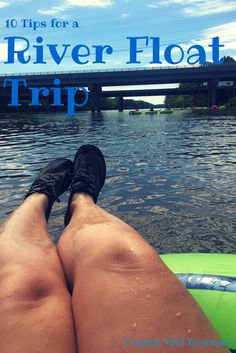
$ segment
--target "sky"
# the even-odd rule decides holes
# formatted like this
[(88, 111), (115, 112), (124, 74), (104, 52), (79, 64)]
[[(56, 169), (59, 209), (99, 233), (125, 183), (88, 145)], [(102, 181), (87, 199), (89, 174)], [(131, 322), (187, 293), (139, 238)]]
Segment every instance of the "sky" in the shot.
[[(127, 37), (160, 37), (160, 53), (163, 67), (167, 65), (163, 56), (165, 48), (171, 44), (177, 44), (181, 46), (186, 54), (180, 65), (186, 65), (187, 50), (191, 45), (200, 44), (205, 48), (207, 60), (212, 61), (210, 44), (213, 37), (220, 36), (220, 42), (225, 45), (221, 50), (222, 56), (229, 55), (236, 58), (236, 0), (152, 0), (148, 1), (136, 0), (53, 0), (49, 1), (45, 0), (2, 0), (0, 4), (0, 25), (1, 29), (0, 42), (0, 65), (2, 74), (7, 73), (49, 72), (76, 70), (74, 71), (148, 68), (158, 66), (150, 63), (152, 59), (152, 48), (151, 40), (146, 48), (144, 41), (139, 41), (139, 48), (144, 50), (138, 56), (141, 64), (126, 64), (129, 59), (130, 44)], [(4, 64), (7, 58), (8, 43), (5, 37), (19, 36), (29, 39), (30, 45), (26, 55), (31, 55), (31, 61), (27, 64)], [(88, 45), (91, 55), (87, 58), (89, 63), (82, 65), (74, 62), (71, 57), (71, 49), (78, 44)], [(106, 64), (93, 64), (95, 57), (93, 45), (110, 45), (113, 49), (112, 55), (105, 55)], [(55, 63), (48, 50), (47, 44), (57, 44), (58, 53), (63, 53), (63, 44), (71, 44), (59, 66)], [(36, 39), (40, 35), (43, 39), (45, 64), (34, 64)], [(145, 97), (145, 100), (154, 103), (159, 103), (163, 101), (163, 97)], [(20, 50), (25, 47), (26, 42), (18, 39), (16, 48)], [(173, 51), (173, 58), (178, 60), (178, 53)], [(55, 24), (63, 26), (63, 21), (66, 28), (55, 28)], [(34, 25), (40, 28), (34, 29)], [(6, 28), (12, 26), (16, 28)]]

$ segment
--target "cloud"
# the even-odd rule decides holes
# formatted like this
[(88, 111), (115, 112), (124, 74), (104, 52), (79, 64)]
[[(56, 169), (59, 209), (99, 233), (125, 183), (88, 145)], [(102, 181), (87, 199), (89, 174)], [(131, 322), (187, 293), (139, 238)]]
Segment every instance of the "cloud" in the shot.
[[(222, 25), (211, 27), (207, 29), (204, 30), (201, 34), (201, 39), (197, 40), (192, 40), (188, 42), (183, 43), (179, 43), (182, 48), (185, 52), (189, 49), (190, 46), (195, 45), (200, 45), (204, 47), (205, 51), (210, 53), (213, 49), (208, 45), (213, 43), (212, 42), (212, 38), (217, 37), (221, 38), (220, 39), (220, 44), (222, 44), (225, 46), (220, 48), (221, 53), (227, 50), (234, 50), (235, 52), (236, 46), (236, 22), (229, 22), (231, 23), (226, 23)], [(175, 52), (175, 50), (172, 51)]]
[(66, 2), (67, 4), (72, 6), (87, 7), (108, 7), (114, 4), (112, 0), (66, 0)]
[[(7, 61), (8, 57), (8, 49), (9, 51), (8, 43), (2, 42), (0, 43), (1, 51), (1, 58), (0, 56), (1, 61)], [(24, 49), (24, 46), (20, 43), (16, 43), (15, 48), (17, 50), (19, 50)], [(15, 59), (17, 59), (17, 54), (14, 55)]]
[(130, 17), (130, 13), (122, 13), (120, 17), (124, 19), (125, 18)]
[(63, 4), (60, 6), (55, 6), (49, 9), (39, 9), (37, 12), (44, 15), (55, 15), (70, 9), (77, 6), (78, 7), (96, 7), (105, 8), (110, 6), (114, 4), (112, 0), (65, 0)]
[(221, 45), (222, 43), (226, 46), (221, 50), (226, 50), (230, 49), (231, 50), (235, 50), (236, 48), (236, 22), (232, 22), (213, 27), (210, 28), (204, 31), (204, 34), (206, 38), (210, 38), (214, 37), (219, 36), (221, 41)]
[(150, 3), (152, 4), (147, 4), (146, 7), (151, 8), (157, 8), (161, 7), (160, 4), (155, 3), (157, 4), (153, 3)]
[(61, 12), (65, 11), (69, 8), (68, 6), (64, 6), (63, 8), (63, 6), (59, 7), (60, 6), (56, 6), (49, 9), (43, 10), (39, 9), (38, 12), (39, 13), (43, 15), (55, 15)]
[(191, 5), (191, 6), (195, 4), (200, 2), (204, 3), (205, 0), (164, 0), (156, 2), (155, 2), (145, 5), (150, 8), (154, 8), (167, 7), (173, 5)]
[[(223, 53), (224, 51), (233, 50), (235, 51), (236, 47), (236, 22), (232, 22), (228, 23), (225, 23), (225, 24), (209, 28), (204, 30), (201, 35), (201, 39), (197, 40), (192, 40), (188, 42), (180, 44), (182, 48), (185, 52), (189, 49), (190, 46), (195, 45), (202, 45), (207, 53), (212, 53), (212, 48), (208, 45), (213, 43), (211, 39), (218, 36), (220, 39), (220, 44), (222, 44), (225, 46), (220, 48), (220, 53)], [(175, 50), (173, 50), (174, 54)], [(220, 55), (223, 56), (224, 54)]]
[(212, 2), (208, 3), (204, 1), (204, 3), (200, 2), (195, 4), (196, 5), (192, 7), (188, 7), (184, 8), (184, 11), (187, 15), (196, 17), (197, 16), (206, 16), (211, 15), (228, 12), (236, 10), (236, 2), (234, 1), (217, 0), (213, 0)]
[[(190, 65), (186, 61), (186, 56), (187, 51), (191, 46), (196, 45), (200, 45), (204, 48), (207, 55), (207, 60), (212, 61), (212, 47), (208, 46), (212, 44), (212, 38), (219, 36), (220, 40), (220, 44), (225, 46), (220, 48), (220, 57), (229, 55), (234, 58), (235, 58), (236, 44), (236, 21), (232, 22), (226, 23), (225, 24), (208, 28), (201, 32), (201, 39), (188, 41), (183, 43), (178, 43), (181, 47), (185, 53), (185, 57), (183, 61), (176, 66)], [(146, 64), (145, 67), (164, 67), (169, 65), (164, 61), (163, 57), (165, 46), (160, 50), (161, 59), (164, 63), (162, 65), (158, 64)], [(152, 53), (148, 52), (149, 53), (144, 53), (140, 54), (142, 58), (147, 60), (152, 58)], [(174, 60), (179, 58), (179, 51), (177, 48), (172, 50)], [(231, 53), (229, 54), (229, 50)]]
[(158, 8), (172, 6), (180, 6), (181, 11), (186, 15), (193, 17), (211, 15), (233, 11), (236, 9), (236, 4), (235, 0), (212, 0), (208, 2), (205, 0), (162, 0), (162, 1), (150, 3), (146, 5), (149, 8)]
[[(0, 9), (4, 8), (16, 3), (16, 1), (14, 0), (8, 0), (6, 1), (0, 1)], [(18, 2), (28, 2), (32, 0), (30, 0), (18, 0)]]
[(2, 1), (0, 1), (0, 8), (4, 8), (8, 6), (10, 5), (6, 2)]

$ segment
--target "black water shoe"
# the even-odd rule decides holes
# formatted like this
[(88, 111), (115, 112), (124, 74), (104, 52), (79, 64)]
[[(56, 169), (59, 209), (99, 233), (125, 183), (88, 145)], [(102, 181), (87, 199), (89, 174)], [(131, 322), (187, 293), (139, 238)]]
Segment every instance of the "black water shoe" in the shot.
[(74, 161), (74, 176), (70, 188), (71, 192), (65, 217), (65, 226), (67, 226), (70, 221), (71, 216), (70, 207), (73, 195), (80, 192), (85, 193), (92, 196), (95, 203), (97, 202), (98, 196), (105, 182), (106, 174), (106, 166), (104, 157), (101, 151), (96, 147), (92, 145), (85, 145), (80, 147), (75, 156)]
[(40, 193), (45, 194), (48, 198), (48, 206), (46, 212), (46, 217), (48, 221), (53, 204), (57, 199), (58, 203), (59, 201), (58, 197), (67, 190), (71, 183), (73, 175), (73, 164), (70, 160), (63, 158), (59, 158), (49, 163), (46, 167), (42, 169), (37, 177), (31, 186), (28, 192), (25, 197), (26, 198), (31, 195), (35, 193)]

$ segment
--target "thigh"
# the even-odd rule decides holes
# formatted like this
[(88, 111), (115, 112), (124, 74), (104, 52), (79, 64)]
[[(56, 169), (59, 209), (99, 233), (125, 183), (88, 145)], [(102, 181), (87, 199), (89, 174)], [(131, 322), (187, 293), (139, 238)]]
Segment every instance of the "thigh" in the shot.
[[(136, 232), (120, 232), (116, 227), (113, 232), (104, 230), (104, 234), (96, 234), (95, 229), (90, 227), (88, 231), (83, 231), (80, 240), (77, 240), (79, 250), (75, 256), (76, 262), (74, 273), (74, 283), (72, 300), (76, 329), (78, 348), (79, 353), (105, 353), (137, 352), (138, 347), (143, 352), (149, 352), (153, 353), (157, 351), (164, 352), (170, 351), (189, 353), (197, 352), (206, 353), (212, 352), (219, 353), (228, 352), (227, 349), (212, 347), (191, 347), (187, 345), (188, 339), (192, 338), (200, 340), (218, 339), (217, 335), (198, 306), (173, 273), (169, 270), (150, 246)], [(182, 347), (170, 347), (170, 339), (183, 340), (179, 343)]]
[(53, 353), (76, 353), (74, 326), (71, 304), (71, 297), (67, 290), (62, 269), (55, 247), (49, 241), (43, 242), (38, 246), (37, 242), (27, 243), (23, 243), (19, 237), (9, 238), (5, 234), (0, 237), (0, 283), (1, 287), (0, 296), (0, 351), (6, 353), (30, 353), (34, 352)]

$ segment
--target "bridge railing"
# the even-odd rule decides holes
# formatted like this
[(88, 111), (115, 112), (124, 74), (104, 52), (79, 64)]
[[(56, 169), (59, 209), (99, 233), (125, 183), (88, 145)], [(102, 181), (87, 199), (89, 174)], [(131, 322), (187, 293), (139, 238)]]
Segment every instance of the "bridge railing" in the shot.
[[(14, 73), (8, 73), (1, 75), (0, 76), (1, 77), (23, 76), (29, 76), (46, 75), (50, 75), (71, 74), (97, 73), (118, 72), (127, 72), (127, 71), (131, 72), (156, 70), (177, 69), (185, 69), (198, 68), (202, 66), (198, 64), (199, 65), (185, 65), (153, 66), (140, 67), (130, 68), (118, 68), (104, 69), (82, 70), (77, 70), (55, 71), (36, 72)], [(236, 63), (229, 63), (223, 67), (228, 66), (235, 66), (236, 68)]]
[(17, 73), (7, 73), (0, 76), (7, 76), (5, 77), (14, 76), (31, 76), (40, 75), (71, 74), (95, 73), (102, 72), (100, 73), (113, 72), (121, 72), (130, 71), (137, 72), (135, 71), (153, 70), (170, 69), (195, 68), (201, 66), (199, 65), (172, 65), (170, 66), (157, 66), (145, 67), (125, 68), (102, 69), (86, 70), (76, 70), (56, 71), (35, 72)]

